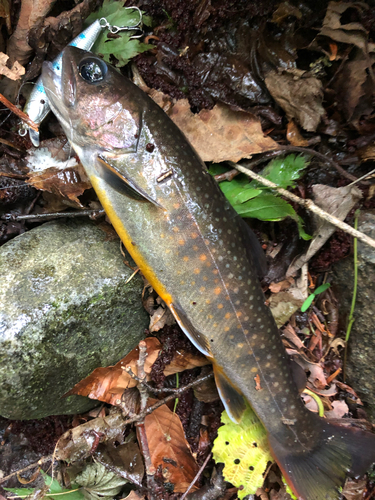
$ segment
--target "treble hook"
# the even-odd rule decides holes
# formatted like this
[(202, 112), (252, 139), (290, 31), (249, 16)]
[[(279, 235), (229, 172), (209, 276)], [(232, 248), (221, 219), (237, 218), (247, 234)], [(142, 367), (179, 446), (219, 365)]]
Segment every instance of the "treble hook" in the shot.
[(116, 34), (121, 31), (138, 31), (141, 33), (138, 35), (133, 35), (129, 38), (132, 39), (141, 38), (144, 34), (142, 29), (143, 25), (143, 18), (141, 10), (135, 6), (131, 6), (129, 7), (125, 7), (125, 9), (134, 9), (138, 11), (139, 15), (139, 19), (138, 23), (132, 26), (125, 26), (121, 27), (112, 25), (108, 22), (106, 18), (100, 18), (100, 24), (103, 28), (107, 28), (112, 34)]

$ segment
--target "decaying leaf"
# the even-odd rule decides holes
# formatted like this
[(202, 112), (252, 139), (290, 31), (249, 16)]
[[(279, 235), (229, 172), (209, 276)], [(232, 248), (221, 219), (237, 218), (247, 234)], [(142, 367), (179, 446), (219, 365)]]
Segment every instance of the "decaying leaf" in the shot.
[(126, 497), (122, 500), (145, 500), (145, 497), (141, 495), (141, 494), (134, 490), (132, 490), (127, 497)]
[(69, 462), (74, 462), (85, 458), (93, 453), (100, 442), (107, 441), (111, 443), (117, 442), (121, 444), (123, 441), (123, 430), (122, 425), (124, 418), (121, 412), (117, 410), (105, 417), (99, 417), (67, 431), (61, 436), (57, 444), (54, 456), (58, 460), (63, 460)]
[(43, 191), (47, 191), (53, 194), (58, 195), (64, 198), (67, 198), (79, 207), (83, 207), (78, 198), (86, 189), (90, 189), (92, 187), (90, 182), (82, 165), (80, 163), (79, 165), (62, 170), (58, 168), (49, 168), (41, 172), (29, 172), (29, 184), (36, 188)]
[(1, 52), (0, 53), (0, 74), (5, 76), (12, 80), (19, 80), (25, 73), (25, 68), (17, 61), (14, 62), (11, 68), (8, 68), (7, 63), (9, 56)]
[(302, 147), (308, 147), (309, 145), (309, 141), (303, 137), (298, 127), (295, 122), (292, 120), (288, 122), (287, 129), (287, 138), (290, 143), (295, 146)]
[(295, 119), (304, 129), (310, 132), (315, 132), (325, 112), (322, 104), (323, 100), (323, 91), (322, 82), (318, 79), (301, 70), (294, 69), (293, 71), (281, 71), (271, 70), (265, 78), (266, 85), (270, 93), (275, 100), (284, 110), (289, 120)]
[(375, 48), (375, 44), (367, 44), (368, 36), (367, 31), (361, 23), (355, 22), (344, 24), (341, 23), (342, 15), (349, 9), (364, 10), (369, 8), (369, 5), (363, 2), (357, 2), (331, 1), (328, 6), (325, 17), (323, 21), (323, 25), (320, 31), (320, 35), (326, 36), (338, 42), (355, 45), (356, 46), (365, 52), (373, 50)]
[(109, 444), (100, 444), (97, 449), (94, 457), (96, 461), (103, 465), (110, 471), (134, 484), (141, 486), (144, 473), (144, 469), (143, 460), (137, 443), (130, 441), (115, 447)]
[(8, 0), (2, 0), (0, 3), (0, 18), (1, 18), (5, 19), (8, 32), (11, 33), (12, 29), (11, 23), (10, 6), (10, 1)]
[(199, 114), (192, 114), (188, 100), (184, 99), (176, 102), (168, 113), (170, 117), (183, 132), (201, 157), (203, 161), (221, 162), (230, 160), (236, 162), (243, 158), (249, 158), (255, 154), (275, 149), (278, 145), (271, 138), (264, 136), (259, 119), (252, 114), (241, 111), (233, 111), (229, 106), (219, 103), (211, 110), (201, 110)]
[(328, 411), (325, 412), (326, 417), (329, 418), (336, 418), (334, 419), (342, 418), (345, 416), (344, 415), (349, 413), (349, 408), (345, 401), (339, 400), (332, 402), (332, 410)]
[(303, 352), (299, 352), (291, 349), (287, 349), (287, 353), (293, 356), (293, 360), (299, 364), (305, 371), (306, 373), (309, 372), (308, 381), (314, 392), (318, 389), (323, 389), (327, 386), (327, 382), (326, 378), (324, 374), (323, 368), (319, 363), (315, 363), (309, 360)]
[(307, 288), (307, 283), (302, 274), (300, 279), (292, 282), (288, 289), (283, 290), (277, 293), (272, 293), (269, 299), (270, 309), (279, 328), (285, 324), (289, 320), (293, 313), (299, 310), (308, 295)]
[(364, 497), (364, 493), (366, 489), (367, 485), (367, 479), (360, 479), (356, 480), (348, 479), (343, 489), (342, 494), (343, 498), (347, 500), (362, 500)]
[[(323, 185), (315, 185), (312, 187), (314, 195), (314, 201), (319, 207), (343, 221), (348, 213), (361, 198), (363, 193), (355, 186), (348, 186), (336, 188)], [(336, 230), (334, 226), (318, 217), (314, 217), (316, 228), (314, 232), (314, 236), (306, 253), (298, 257), (290, 266), (287, 272), (287, 276), (294, 276), (301, 267), (310, 260), (313, 255), (321, 248), (328, 239)]]
[(237, 494), (240, 499), (244, 498), (247, 495), (256, 493), (257, 489), (263, 484), (264, 479), (263, 474), (267, 467), (267, 463), (273, 461), (269, 449), (267, 441), (267, 434), (263, 426), (251, 408), (248, 406), (239, 424), (236, 424), (232, 422), (225, 411), (222, 413), (221, 420), (224, 425), (219, 428), (217, 437), (214, 442), (213, 452), (213, 456), (216, 462), (226, 464), (223, 473), (225, 479), (240, 489)]
[(76, 476), (75, 481), (81, 486), (82, 486), (87, 493), (90, 500), (111, 499), (121, 491), (122, 487), (127, 481), (127, 480), (110, 471), (102, 464), (96, 462), (89, 464), (87, 464), (83, 472)]
[[(139, 350), (137, 346), (128, 355), (113, 366), (97, 368), (87, 377), (74, 386), (65, 396), (76, 394), (106, 402), (115, 405), (121, 398), (125, 390), (136, 386), (137, 382), (123, 369), (128, 366), (134, 374), (138, 375), (137, 361), (139, 356)], [(180, 352), (175, 355), (170, 364), (165, 367), (164, 374), (167, 376), (188, 369), (209, 364), (207, 358), (202, 355), (195, 355), (188, 353)], [(150, 337), (145, 339), (148, 354), (146, 360), (144, 369), (147, 376), (151, 373), (151, 369), (159, 354), (161, 347), (160, 343), (155, 337)]]
[(150, 323), (149, 328), (150, 334), (158, 331), (166, 325), (170, 326), (175, 324), (175, 320), (173, 316), (168, 307), (161, 305), (153, 312), (150, 318)]
[[(169, 409), (167, 405), (163, 405), (145, 417), (145, 426), (148, 442), (151, 460), (153, 465), (156, 469), (161, 466), (164, 480), (174, 485), (174, 493), (181, 493), (185, 492), (195, 476), (198, 470), (198, 466), (192, 454), (189, 446), (186, 440), (181, 422), (178, 416)], [(194, 486), (193, 490), (198, 487)]]

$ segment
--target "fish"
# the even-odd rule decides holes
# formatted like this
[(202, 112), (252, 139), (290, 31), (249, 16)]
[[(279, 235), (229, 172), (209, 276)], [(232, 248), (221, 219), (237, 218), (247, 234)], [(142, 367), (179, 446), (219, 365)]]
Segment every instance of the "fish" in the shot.
[(375, 435), (361, 430), (335, 425), (309, 411), (302, 401), (274, 319), (267, 305), (257, 276), (258, 258), (248, 251), (248, 245), (256, 246), (240, 218), (225, 198), (204, 164), (183, 134), (158, 105), (128, 79), (97, 56), (70, 46), (63, 53), (61, 75), (55, 72), (51, 64), (44, 63), (42, 77), (51, 107), (61, 124), (73, 148), (81, 160), (101, 203), (119, 236), (144, 275), (172, 312), (177, 322), (190, 340), (212, 362), (216, 384), (226, 410), (233, 421), (239, 422), (248, 401), (266, 429), (271, 453), (295, 495), (302, 500), (333, 500), (339, 498), (339, 490), (348, 475), (362, 476), (375, 460)]
[[(35, 85), (24, 107), (24, 112), (38, 125), (43, 121), (50, 111), (48, 99), (43, 84), (41, 75), (35, 83)], [(102, 21), (102, 19), (97, 19), (69, 43), (69, 45), (81, 48), (81, 49), (90, 50), (103, 29), (107, 27)], [(29, 131), (29, 136), (32, 143), (35, 147), (39, 147), (40, 142), (39, 137), (39, 132), (32, 129), (25, 124), (22, 124), (19, 130), (19, 134), (24, 137)], [(56, 73), (61, 73), (62, 57), (62, 52), (53, 60), (52, 64)]]

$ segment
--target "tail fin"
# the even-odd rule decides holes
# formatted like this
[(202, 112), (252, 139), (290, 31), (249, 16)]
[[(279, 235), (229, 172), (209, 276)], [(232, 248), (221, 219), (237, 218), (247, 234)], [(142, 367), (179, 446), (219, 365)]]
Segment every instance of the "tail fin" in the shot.
[(351, 476), (362, 476), (375, 461), (375, 435), (355, 428), (348, 428), (329, 423), (323, 420), (316, 422), (322, 427), (321, 440), (316, 443), (313, 449), (296, 451), (284, 446), (274, 437), (269, 434), (269, 442), (272, 453), (289, 485), (299, 500), (337, 500), (339, 496), (338, 488), (343, 485), (347, 474)]

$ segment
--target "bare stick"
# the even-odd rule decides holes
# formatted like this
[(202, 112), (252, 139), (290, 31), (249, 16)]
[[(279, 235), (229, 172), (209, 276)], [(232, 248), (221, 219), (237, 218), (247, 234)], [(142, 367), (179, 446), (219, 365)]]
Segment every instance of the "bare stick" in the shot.
[(185, 492), (180, 498), (180, 500), (184, 500), (202, 473), (208, 462), (211, 457), (211, 453), (209, 453), (204, 462), (200, 468), (198, 472), (190, 484), (188, 488)]
[(105, 211), (101, 209), (102, 210), (84, 210), (73, 212), (66, 212), (46, 213), (26, 215), (20, 215), (6, 214), (0, 217), (0, 220), (7, 221), (13, 221), (11, 222), (26, 220), (34, 221), (42, 220), (53, 217), (54, 218), (71, 218), (84, 216), (88, 216), (94, 219), (100, 216), (105, 215)]
[(352, 236), (374, 248), (375, 248), (375, 240), (369, 237), (363, 233), (353, 228), (349, 225), (323, 210), (310, 200), (305, 200), (297, 196), (282, 188), (280, 188), (272, 182), (246, 168), (243, 167), (232, 162), (229, 162), (233, 167), (264, 185), (276, 190), (281, 195), (295, 202), (314, 213), (324, 220), (344, 231)]
[(29, 118), (29, 116), (22, 111), (13, 104), (0, 93), (0, 102), (2, 103), (20, 118), (31, 128), (35, 131), (38, 132), (38, 125), (33, 121)]
[(41, 458), (36, 462), (25, 467), (25, 468), (15, 471), (8, 475), (2, 478), (0, 478), (0, 484), (2, 484), (16, 475), (23, 473), (29, 470), (40, 466), (47, 462), (52, 460), (52, 455), (48, 455), (50, 456), (43, 457)]

